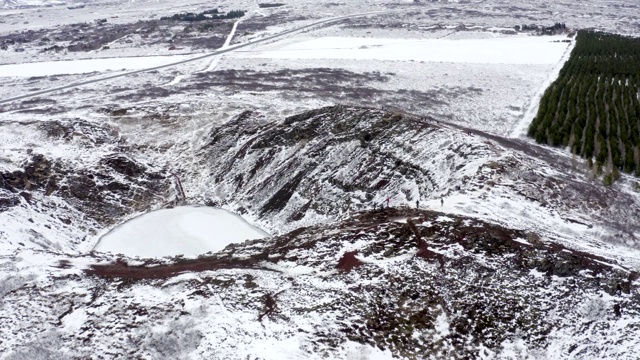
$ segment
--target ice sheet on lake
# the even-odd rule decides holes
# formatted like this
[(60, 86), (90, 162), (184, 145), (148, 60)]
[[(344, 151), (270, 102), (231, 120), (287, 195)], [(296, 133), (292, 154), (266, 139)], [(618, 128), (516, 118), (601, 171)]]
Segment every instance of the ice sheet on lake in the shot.
[(115, 228), (100, 239), (94, 250), (105, 252), (120, 253), (128, 256), (153, 257), (173, 256), (178, 255), (193, 256), (212, 251), (219, 251), (229, 244), (251, 239), (259, 239), (268, 236), (266, 232), (248, 223), (241, 217), (225, 210), (200, 206), (184, 206), (170, 209), (164, 209), (148, 213), (130, 220)]

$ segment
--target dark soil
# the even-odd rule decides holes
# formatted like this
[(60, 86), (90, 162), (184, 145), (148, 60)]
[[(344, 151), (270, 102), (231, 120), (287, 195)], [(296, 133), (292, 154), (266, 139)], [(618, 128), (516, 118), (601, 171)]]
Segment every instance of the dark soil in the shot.
[(337, 268), (343, 271), (348, 272), (354, 268), (365, 264), (356, 257), (358, 251), (351, 251), (349, 252), (345, 252), (343, 256), (338, 260)]
[(217, 258), (212, 257), (200, 259), (180, 261), (169, 265), (154, 265), (153, 267), (141, 266), (130, 266), (124, 261), (120, 260), (112, 264), (104, 265), (92, 265), (85, 273), (102, 277), (113, 278), (124, 278), (134, 280), (146, 279), (167, 278), (187, 272), (197, 272), (224, 269), (256, 269), (269, 270), (259, 265), (260, 257), (256, 258), (244, 260)]

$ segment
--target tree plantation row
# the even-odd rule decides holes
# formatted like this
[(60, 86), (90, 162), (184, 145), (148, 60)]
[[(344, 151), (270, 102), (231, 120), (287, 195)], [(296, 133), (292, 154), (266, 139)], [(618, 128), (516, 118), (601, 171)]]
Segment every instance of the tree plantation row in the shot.
[(586, 159), (597, 175), (605, 174), (605, 183), (612, 183), (619, 175), (619, 171), (640, 175), (640, 39), (591, 31), (581, 31), (577, 33), (576, 44), (569, 59), (561, 70), (558, 78), (545, 92), (541, 100), (538, 112), (530, 126), (528, 134), (538, 142), (554, 146), (569, 147), (573, 153)]

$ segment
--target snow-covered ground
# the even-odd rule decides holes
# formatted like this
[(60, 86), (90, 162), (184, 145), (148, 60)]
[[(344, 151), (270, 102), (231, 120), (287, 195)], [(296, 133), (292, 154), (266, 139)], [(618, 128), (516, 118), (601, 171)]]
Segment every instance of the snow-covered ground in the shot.
[(239, 51), (237, 56), (245, 56), (261, 58), (294, 59), (337, 59), (432, 62), (496, 64), (557, 64), (568, 45), (565, 41), (566, 36), (536, 36), (520, 35), (473, 39), (424, 39), (378, 38), (330, 37), (316, 38), (294, 38), (249, 51)]
[[(537, 93), (563, 64), (571, 46), (566, 36), (503, 35), (484, 32), (461, 32), (455, 39), (430, 37), (405, 39), (401, 38), (339, 37), (334, 36), (312, 37), (305, 34), (231, 53), (228, 61), (219, 65), (219, 69), (238, 71), (284, 72), (295, 69), (301, 72), (321, 68), (350, 71), (356, 73), (368, 72), (383, 74), (384, 80), (366, 84), (358, 100), (352, 100), (347, 89), (331, 94), (334, 101), (347, 103), (397, 107), (417, 114), (433, 116), (501, 135), (509, 134), (521, 123), (533, 95)], [(368, 93), (369, 89), (383, 90), (398, 97), (389, 102), (384, 94)], [(234, 94), (234, 99), (251, 97), (251, 93)], [(363, 87), (357, 80), (344, 86)], [(260, 104), (259, 100), (246, 100), (251, 103)], [(272, 102), (264, 108), (272, 108)]]
[(216, 252), (221, 250), (227, 245), (248, 240), (265, 238), (268, 234), (260, 229), (247, 223), (243, 218), (226, 210), (200, 206), (183, 206), (170, 209), (157, 210), (132, 219), (116, 227), (100, 239), (94, 250), (102, 252), (110, 252), (114, 254), (121, 254), (131, 257), (140, 257), (145, 258), (184, 255), (185, 256), (195, 256), (210, 252)]
[(169, 64), (187, 59), (190, 56), (184, 55), (175, 55), (173, 56), (159, 56), (137, 57), (90, 59), (29, 63), (0, 65), (0, 77), (30, 77), (47, 76), (69, 74), (81, 74), (86, 73), (144, 69)]
[(564, 65), (569, 58), (572, 51), (575, 45), (575, 42), (571, 42), (560, 59), (556, 64), (554, 70), (550, 72), (545, 82), (541, 84), (538, 90), (534, 95), (530, 97), (529, 103), (526, 110), (514, 127), (510, 136), (514, 138), (525, 136), (529, 125), (535, 116), (538, 110), (540, 100), (541, 100), (544, 93), (549, 86), (555, 81)]
[[(206, 47), (181, 47), (186, 24), (166, 24), (155, 30), (150, 24), (161, 16), (212, 9), (248, 11), (239, 23), (228, 21), (216, 31), (200, 33), (201, 39), (225, 46), (265, 37), (325, 18), (367, 12), (372, 16), (348, 19), (222, 56), (62, 90), (0, 106), (0, 352), (0, 359), (85, 357), (182, 358), (386, 359), (404, 350), (454, 357), (450, 334), (465, 330), (484, 337), (499, 329), (506, 341), (486, 347), (483, 341), (461, 344), (467, 351), (479, 345), (479, 358), (624, 358), (637, 358), (640, 344), (636, 336), (638, 280), (632, 276), (640, 267), (638, 213), (640, 198), (630, 177), (605, 189), (578, 165), (570, 169), (570, 155), (563, 152), (522, 152), (537, 146), (518, 140), (504, 146), (494, 138), (452, 128), (452, 123), (505, 136), (519, 136), (526, 128), (538, 96), (556, 75), (573, 45), (567, 36), (512, 35), (514, 25), (567, 23), (570, 28), (596, 27), (628, 34), (636, 32), (640, 14), (636, 3), (602, 0), (579, 3), (536, 2), (293, 1), (281, 7), (260, 8), (256, 1), (226, 0), (213, 4), (192, 0), (93, 1), (82, 3), (28, 0), (8, 0), (0, 11), (0, 36), (6, 35), (8, 50), (0, 50), (0, 99), (81, 82), (102, 72), (149, 68), (212, 50)], [(108, 264), (124, 253), (119, 265), (169, 265), (176, 259), (134, 260), (127, 257), (149, 257), (217, 251), (230, 242), (266, 236), (234, 215), (211, 208), (172, 208), (179, 198), (173, 173), (182, 178), (188, 203), (205, 203), (236, 212), (274, 234), (291, 232), (290, 239), (276, 238), (266, 252), (261, 241), (244, 242), (217, 253), (239, 262), (240, 268), (188, 269), (149, 281), (87, 274), (96, 264)], [(502, 254), (503, 246), (492, 231), (472, 235), (494, 253), (485, 256), (456, 245), (438, 249), (432, 237), (434, 228), (461, 229), (478, 219), (522, 232), (514, 246), (565, 246), (559, 253), (573, 256), (524, 261), (530, 251)], [(389, 195), (392, 208), (420, 207), (444, 212), (426, 223), (415, 223), (433, 258), (418, 260), (410, 215), (397, 216), (388, 230), (357, 226), (357, 220), (336, 229), (338, 221), (381, 204)], [(598, 277), (588, 289), (573, 281), (603, 275), (586, 268), (579, 276), (549, 275), (584, 265), (585, 254), (598, 257), (599, 264), (629, 275), (625, 281)], [(376, 338), (366, 331), (386, 324), (411, 339), (437, 339), (425, 349), (395, 349), (396, 340)], [(54, 45), (93, 41), (103, 31), (124, 31), (90, 51), (44, 50)], [(344, 251), (356, 251), (364, 267), (344, 275), (335, 266)], [(533, 329), (540, 320), (561, 328), (524, 341), (514, 328)], [(300, 112), (338, 103), (345, 105), (317, 112), (322, 127)], [(408, 318), (431, 321), (422, 330), (400, 326)], [(477, 295), (495, 286), (495, 290), (466, 303), (455, 300), (457, 295)], [(109, 232), (91, 254), (97, 238), (120, 222), (149, 211)], [(345, 342), (344, 329), (353, 326), (359, 342)], [(507, 310), (517, 315), (496, 327), (491, 324)], [(292, 242), (313, 240), (318, 246), (290, 246)], [(55, 34), (78, 30), (66, 40), (56, 40)], [(488, 308), (497, 312), (475, 316)], [(37, 153), (47, 161), (33, 162)]]

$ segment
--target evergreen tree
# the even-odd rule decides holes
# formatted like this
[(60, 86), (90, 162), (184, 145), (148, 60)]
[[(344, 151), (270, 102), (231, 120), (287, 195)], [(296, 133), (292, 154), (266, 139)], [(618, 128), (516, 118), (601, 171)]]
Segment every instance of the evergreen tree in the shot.
[(595, 157), (595, 164), (591, 164), (595, 174), (599, 174), (606, 163), (605, 175), (612, 179), (618, 178), (614, 173), (621, 169), (627, 173), (640, 172), (640, 101), (638, 97), (640, 90), (640, 39), (594, 31), (579, 31), (576, 37), (576, 44), (569, 59), (562, 68), (558, 79), (547, 88), (540, 102), (537, 115), (530, 125), (528, 133), (538, 142), (556, 146), (568, 146), (572, 152), (588, 159)]

